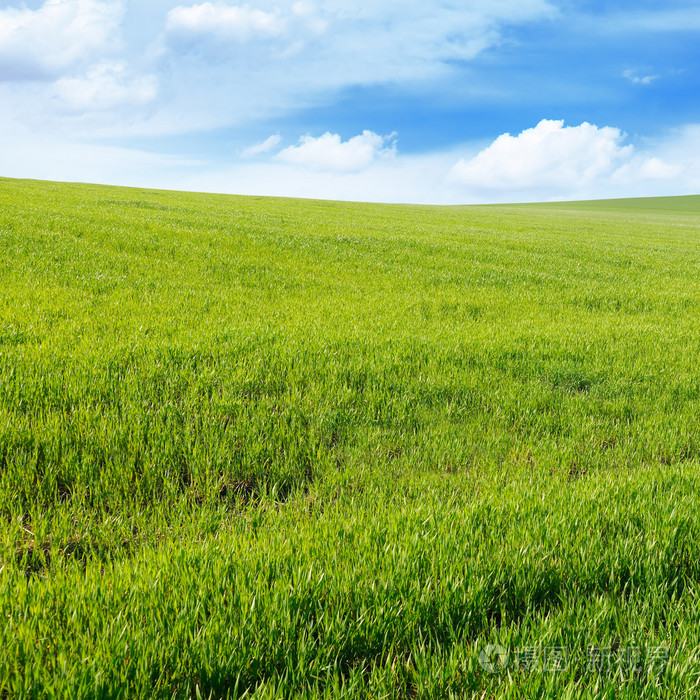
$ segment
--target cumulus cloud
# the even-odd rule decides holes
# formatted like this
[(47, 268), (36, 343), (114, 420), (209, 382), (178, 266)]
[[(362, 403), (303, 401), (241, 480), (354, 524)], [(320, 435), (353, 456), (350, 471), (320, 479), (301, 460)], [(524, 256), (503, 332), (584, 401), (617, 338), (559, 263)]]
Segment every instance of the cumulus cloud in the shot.
[(686, 164), (668, 162), (657, 156), (649, 155), (638, 155), (612, 173), (610, 177), (610, 185), (631, 189), (641, 184), (652, 183), (657, 187), (666, 182), (672, 183), (679, 191), (685, 188), (678, 182), (687, 169)]
[(683, 165), (669, 161), (653, 153), (636, 152), (632, 145), (623, 145), (626, 136), (616, 127), (599, 127), (585, 122), (578, 126), (565, 127), (563, 120), (542, 120), (539, 124), (514, 136), (506, 133), (500, 136), (489, 146), (469, 160), (461, 159), (452, 167), (449, 177), (451, 181), (483, 196), (489, 193), (492, 200), (509, 199), (546, 199), (580, 197), (621, 196), (634, 191), (637, 186), (660, 184), (663, 180), (676, 183), (684, 169)]
[(613, 170), (632, 155), (633, 147), (620, 145), (623, 137), (619, 129), (611, 127), (598, 127), (585, 122), (579, 126), (565, 128), (563, 120), (542, 120), (536, 127), (525, 130), (515, 137), (507, 133), (498, 137), (492, 144), (468, 161), (460, 159), (452, 169), (451, 176), (456, 182), (476, 187), (494, 189), (524, 189), (550, 187), (557, 191), (563, 188), (589, 183)]
[(343, 142), (338, 134), (326, 133), (316, 138), (307, 135), (300, 138), (298, 145), (286, 148), (277, 155), (277, 159), (283, 162), (318, 171), (341, 172), (359, 172), (370, 166), (375, 159), (393, 157), (396, 152), (395, 144), (392, 140), (396, 134), (382, 136), (366, 129), (362, 134)]
[(118, 30), (124, 10), (122, 2), (101, 0), (47, 0), (39, 9), (17, 8), (10, 7), (0, 11), (0, 80), (32, 80), (51, 79), (70, 69), (88, 62), (119, 44)]
[(54, 84), (54, 95), (59, 99), (66, 110), (78, 112), (109, 110), (126, 107), (138, 107), (149, 103), (157, 97), (158, 87), (156, 76), (150, 75), (131, 75), (123, 62), (110, 62), (104, 61), (93, 66), (84, 74), (77, 77), (63, 77)]
[(193, 41), (206, 36), (213, 36), (223, 40), (247, 41), (253, 37), (274, 37), (282, 33), (286, 25), (278, 9), (268, 12), (245, 5), (241, 6), (232, 6), (221, 3), (206, 2), (190, 6), (179, 6), (169, 11), (166, 24), (166, 30), (170, 36), (182, 42)]
[(262, 142), (253, 145), (244, 149), (241, 153), (242, 156), (247, 158), (271, 152), (280, 144), (282, 139), (278, 133), (270, 136)]

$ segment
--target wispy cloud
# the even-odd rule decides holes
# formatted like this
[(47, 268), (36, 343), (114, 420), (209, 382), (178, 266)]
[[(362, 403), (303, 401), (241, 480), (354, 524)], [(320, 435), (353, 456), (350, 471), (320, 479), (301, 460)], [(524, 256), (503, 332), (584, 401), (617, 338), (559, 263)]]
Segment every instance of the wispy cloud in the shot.
[(158, 93), (158, 83), (155, 75), (131, 75), (126, 65), (122, 62), (103, 61), (93, 66), (83, 74), (75, 77), (63, 77), (56, 82), (53, 89), (55, 96), (65, 107), (68, 111), (83, 113), (93, 111), (129, 108), (146, 105), (155, 99)]
[[(190, 113), (194, 94), (198, 103), (204, 92), (211, 105), (202, 118), (210, 121), (202, 128), (215, 128), (223, 122), (234, 123), (316, 103), (321, 97), (349, 87), (393, 83), (412, 83), (452, 72), (456, 61), (467, 62), (499, 43), (506, 27), (553, 17), (557, 11), (550, 0), (470, 0), (432, 5), (416, 0), (386, 0), (350, 5), (331, 0), (305, 1), (280, 0), (273, 5), (268, 2), (252, 5), (211, 2), (177, 6), (168, 13), (163, 36), (164, 60), (178, 107)], [(216, 89), (217, 100), (210, 99)]]
[(638, 71), (634, 69), (628, 69), (622, 72), (622, 76), (634, 84), (641, 85), (648, 85), (655, 81), (659, 79), (659, 75), (638, 75)]
[(258, 155), (269, 153), (272, 151), (281, 143), (282, 139), (278, 133), (270, 136), (262, 142), (250, 146), (242, 150), (241, 155), (246, 158), (254, 157)]
[[(91, 138), (112, 137), (122, 138), (192, 133), (235, 127), (242, 132), (246, 125), (271, 118), (281, 119), (299, 110), (331, 101), (345, 89), (387, 83), (412, 86), (421, 81), (451, 75), (457, 67), (499, 43), (506, 28), (554, 17), (558, 13), (552, 0), (476, 0), (428, 5), (418, 0), (376, 0), (372, 4), (349, 5), (333, 0), (260, 0), (254, 3), (224, 1), (129, 3), (124, 0), (47, 0), (36, 10), (16, 2), (17, 6), (0, 10), (0, 82), (14, 80), (11, 109), (18, 119), (31, 121), (36, 129), (59, 128), (66, 119), (80, 120), (81, 133)], [(128, 119), (111, 113), (111, 105), (133, 110)], [(46, 88), (38, 88), (31, 82), (44, 81)]]

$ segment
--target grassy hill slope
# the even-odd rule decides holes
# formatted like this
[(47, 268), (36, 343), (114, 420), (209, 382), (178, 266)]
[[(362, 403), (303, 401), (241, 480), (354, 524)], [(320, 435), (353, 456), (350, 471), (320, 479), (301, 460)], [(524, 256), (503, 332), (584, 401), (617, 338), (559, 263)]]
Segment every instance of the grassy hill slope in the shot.
[(527, 206), (539, 208), (563, 209), (575, 211), (637, 213), (672, 214), (677, 215), (688, 214), (695, 216), (700, 214), (700, 195), (687, 195), (681, 196), (650, 197), (613, 199), (570, 202), (542, 203)]
[(649, 203), (478, 207), (416, 207), (207, 195), (0, 179), (0, 644), (0, 697), (369, 697), (693, 697), (698, 685), (700, 546), (700, 375), (700, 218), (695, 197)]

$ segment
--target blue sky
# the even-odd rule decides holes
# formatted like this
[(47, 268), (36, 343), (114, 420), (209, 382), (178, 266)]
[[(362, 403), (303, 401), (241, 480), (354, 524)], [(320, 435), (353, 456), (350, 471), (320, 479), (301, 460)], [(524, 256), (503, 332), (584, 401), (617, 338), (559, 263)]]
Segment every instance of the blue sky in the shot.
[(178, 2), (167, 0), (0, 0), (0, 175), (219, 192), (426, 203), (467, 203), (700, 193), (700, 1), (446, 0), (439, 2), (310, 0)]

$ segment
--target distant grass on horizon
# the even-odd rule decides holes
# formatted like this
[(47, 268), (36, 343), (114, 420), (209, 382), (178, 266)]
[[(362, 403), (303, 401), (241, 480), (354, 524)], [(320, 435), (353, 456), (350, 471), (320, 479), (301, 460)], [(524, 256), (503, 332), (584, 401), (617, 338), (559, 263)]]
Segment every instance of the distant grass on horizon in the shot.
[(0, 698), (376, 697), (611, 698), (695, 698), (700, 684), (700, 373), (700, 197), (480, 207), (426, 207), (215, 195), (0, 179)]
[(587, 210), (601, 212), (621, 212), (687, 214), (696, 215), (700, 213), (700, 195), (685, 195), (681, 196), (645, 197), (556, 202), (546, 202), (524, 205), (530, 207), (576, 210)]

